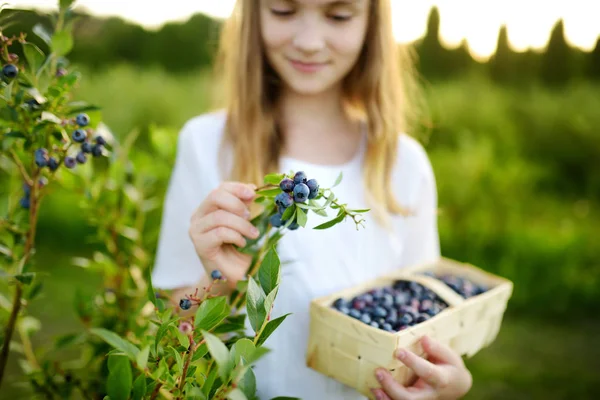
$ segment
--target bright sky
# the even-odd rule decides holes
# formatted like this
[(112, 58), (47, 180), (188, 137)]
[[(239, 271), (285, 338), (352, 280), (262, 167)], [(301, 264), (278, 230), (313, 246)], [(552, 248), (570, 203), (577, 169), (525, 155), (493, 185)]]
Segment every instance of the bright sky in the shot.
[[(458, 46), (463, 38), (467, 40), (471, 54), (483, 62), (495, 52), (499, 29), (502, 24), (507, 24), (510, 45), (517, 51), (524, 51), (530, 48), (539, 49), (546, 45), (553, 25), (562, 17), (565, 23), (566, 38), (569, 43), (585, 51), (591, 51), (600, 35), (600, 0), (411, 0), (392, 0), (395, 35), (400, 42), (410, 42), (424, 35), (429, 11), (433, 5), (437, 5), (441, 15), (441, 40), (448, 47)], [(77, 0), (76, 6), (91, 13), (104, 16), (115, 15), (140, 24), (152, 29), (158, 27), (167, 21), (184, 21), (195, 12), (204, 12), (213, 16), (226, 17), (231, 11), (235, 0), (171, 0), (167, 2), (156, 0)], [(10, 7), (54, 9), (59, 0), (4, 0)]]

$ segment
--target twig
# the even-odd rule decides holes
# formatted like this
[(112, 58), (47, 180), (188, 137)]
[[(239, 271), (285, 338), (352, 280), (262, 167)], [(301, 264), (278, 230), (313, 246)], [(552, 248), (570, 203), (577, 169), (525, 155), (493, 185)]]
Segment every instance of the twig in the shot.
[[(188, 352), (181, 377), (181, 380), (179, 384), (179, 389), (183, 394), (183, 389), (185, 382), (186, 377), (189, 366), (190, 363), (196, 348), (194, 343), (192, 338), (192, 340), (188, 348)], [(191, 336), (190, 334), (190, 338), (191, 340)]]

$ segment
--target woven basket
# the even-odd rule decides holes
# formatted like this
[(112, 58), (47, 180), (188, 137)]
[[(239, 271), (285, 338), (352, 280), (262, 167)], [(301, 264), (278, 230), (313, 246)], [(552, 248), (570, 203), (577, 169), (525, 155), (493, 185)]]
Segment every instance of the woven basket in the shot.
[[(307, 366), (351, 387), (370, 398), (374, 398), (370, 389), (381, 387), (374, 377), (375, 369), (381, 367), (387, 368), (398, 382), (407, 385), (415, 378), (414, 372), (393, 356), (396, 348), (407, 348), (422, 357), (426, 356), (418, 340), (425, 334), (448, 345), (460, 354), (470, 357), (493, 342), (497, 336), (508, 301), (512, 294), (513, 285), (511, 281), (484, 271), (472, 265), (441, 258), (437, 262), (405, 268), (358, 286), (313, 300), (310, 307), (310, 334), (306, 357)], [(428, 320), (401, 331), (392, 333), (368, 325), (342, 313), (331, 307), (336, 299), (342, 297), (348, 299), (372, 289), (388, 285), (399, 278), (417, 282), (432, 290), (450, 306)], [(443, 274), (447, 273), (464, 277), (475, 283), (487, 285), (488, 291), (466, 300), (439, 280), (419, 274), (426, 271)]]

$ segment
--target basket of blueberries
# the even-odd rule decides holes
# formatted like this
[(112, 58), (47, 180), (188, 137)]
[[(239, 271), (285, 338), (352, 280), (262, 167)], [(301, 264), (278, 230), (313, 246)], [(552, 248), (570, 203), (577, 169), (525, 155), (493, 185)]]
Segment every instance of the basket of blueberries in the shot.
[(380, 387), (374, 376), (375, 369), (382, 367), (387, 368), (399, 383), (408, 384), (414, 377), (414, 373), (393, 356), (395, 349), (407, 348), (422, 356), (426, 356), (419, 343), (421, 336), (427, 335), (447, 344), (462, 355), (470, 357), (493, 342), (497, 337), (507, 305), (513, 290), (513, 282), (485, 271), (475, 266), (442, 257), (435, 262), (402, 269), (364, 284), (313, 300), (310, 309), (310, 332), (306, 360), (309, 367), (356, 389), (371, 399), (373, 395), (370, 388)]

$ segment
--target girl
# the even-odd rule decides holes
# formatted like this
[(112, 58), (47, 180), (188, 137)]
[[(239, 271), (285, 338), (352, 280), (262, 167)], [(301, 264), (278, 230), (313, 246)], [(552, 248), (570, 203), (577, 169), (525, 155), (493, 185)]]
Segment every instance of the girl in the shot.
[[(334, 190), (338, 198), (353, 208), (371, 208), (366, 227), (358, 230), (351, 221), (324, 231), (310, 229), (326, 220), (311, 212), (306, 228), (286, 233), (277, 250), (282, 261), (282, 282), (272, 315), (292, 314), (266, 342), (272, 352), (256, 364), (258, 395), (262, 400), (284, 395), (307, 399), (349, 400), (365, 398), (354, 390), (306, 367), (310, 299), (358, 284), (404, 266), (435, 260), (440, 254), (436, 217), (437, 195), (433, 169), (422, 146), (405, 133), (409, 106), (406, 95), (410, 65), (398, 50), (392, 33), (391, 0), (238, 0), (232, 15), (224, 27), (219, 68), (225, 80), (219, 90), (227, 95), (225, 109), (191, 118), (179, 133), (177, 157), (166, 197), (153, 281), (156, 288), (174, 289), (174, 301), (208, 284), (211, 272), (218, 269), (229, 281), (215, 289), (224, 295), (242, 278), (250, 263), (249, 257), (238, 252), (232, 245), (244, 246), (247, 238), (256, 238), (257, 232), (250, 222), (255, 185), (260, 185), (265, 174), (273, 172), (303, 171), (311, 178), (317, 179), (323, 187), (330, 187), (341, 171), (345, 177)], [(428, 360), (405, 350), (396, 355), (419, 376), (417, 381), (407, 388), (400, 385), (383, 369), (376, 374), (381, 386), (372, 392), (377, 399), (457, 399), (471, 388), (471, 377), (460, 356), (441, 343), (422, 338)]]

